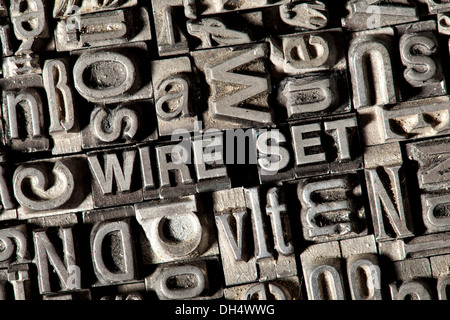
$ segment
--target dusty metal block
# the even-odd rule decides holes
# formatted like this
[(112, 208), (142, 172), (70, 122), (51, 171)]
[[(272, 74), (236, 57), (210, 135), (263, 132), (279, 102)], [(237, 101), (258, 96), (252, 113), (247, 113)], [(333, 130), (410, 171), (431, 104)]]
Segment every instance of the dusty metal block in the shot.
[(113, 149), (100, 152), (92, 152), (87, 154), (87, 158), (92, 178), (92, 193), (94, 204), (96, 208), (140, 202), (143, 200), (142, 185), (140, 173), (138, 149), (134, 148), (128, 148), (126, 149)]
[(379, 167), (390, 167), (403, 164), (403, 161), (401, 149), (399, 143), (389, 143), (391, 144), (386, 144), (369, 147), (364, 148), (364, 169), (375, 169)]
[(397, 279), (404, 281), (412, 280), (418, 278), (431, 278), (432, 274), (430, 262), (428, 258), (422, 258), (418, 259), (409, 259), (401, 261), (394, 262), (394, 269), (396, 273)]
[(195, 125), (198, 120), (197, 113), (197, 100), (198, 95), (194, 80), (194, 75), (189, 57), (180, 57), (169, 59), (152, 61), (151, 66), (152, 78), (155, 101), (155, 106), (158, 123), (158, 127), (160, 136), (169, 136), (174, 134), (176, 129), (183, 129), (190, 132), (194, 131)]
[(132, 205), (128, 207), (121, 207), (99, 212), (93, 212), (88, 215), (83, 216), (84, 223), (93, 224), (90, 234), (90, 245), (92, 262), (94, 271), (97, 281), (91, 285), (94, 287), (133, 282), (137, 281), (137, 268), (134, 244), (131, 223), (129, 216), (134, 214)]
[(405, 282), (399, 286), (395, 283), (392, 283), (389, 285), (392, 299), (395, 300), (433, 300), (434, 295), (428, 284), (424, 280), (418, 279), (420, 280), (409, 281)]
[(438, 256), (434, 256), (429, 258), (431, 265), (431, 267), (433, 278), (437, 279), (442, 278), (442, 279), (447, 277), (450, 276), (450, 255), (442, 255)]
[[(215, 194), (226, 195), (223, 199), (235, 192), (243, 192), (245, 197), (245, 207), (241, 207), (242, 203), (236, 203), (236, 207), (232, 208), (228, 207), (222, 212), (215, 211), (215, 215), (222, 261), (224, 268), (226, 286), (259, 280), (264, 281), (296, 275), (296, 265), (291, 237), (289, 220), (285, 203), (280, 203), (279, 189), (275, 188), (262, 192), (257, 188), (232, 190), (220, 191)], [(265, 194), (267, 198), (265, 211), (265, 216), (259, 199)], [(272, 247), (266, 231), (271, 228), (274, 239)], [(232, 225), (236, 225), (236, 230), (233, 230)]]
[(82, 149), (90, 149), (102, 147), (109, 147), (132, 144), (139, 142), (146, 142), (158, 139), (153, 102), (150, 100), (141, 100), (136, 102), (120, 104), (116, 106), (108, 105), (109, 106), (96, 105), (91, 112), (89, 125), (82, 130)]
[(7, 90), (3, 91), (2, 102), (2, 116), (4, 123), (4, 143), (13, 150), (25, 152), (29, 152), (46, 151), (50, 149), (50, 143), (45, 131), (44, 112), (43, 110), (44, 104), (40, 90), (36, 88), (26, 88), (28, 89)]
[(330, 172), (330, 167), (327, 158), (323, 140), (323, 125), (321, 119), (305, 121), (300, 123), (290, 124), (290, 128), (295, 159), (294, 167), (295, 173), (297, 178), (327, 174)]
[(257, 137), (256, 144), (257, 161), (258, 169), (259, 179), (262, 184), (274, 182), (295, 180), (296, 176), (293, 168), (294, 164), (294, 159), (292, 147), (288, 142), (290, 138), (288, 127), (279, 127), (276, 129), (268, 130), (264, 129), (258, 130), (255, 133)]
[(382, 300), (382, 291), (381, 286), (382, 280), (380, 267), (378, 263), (378, 257), (374, 254), (356, 254), (349, 257), (346, 262), (347, 266), (347, 273), (352, 300)]
[(116, 47), (115, 46), (71, 52), (71, 56), (76, 56), (76, 61), (73, 66), (73, 70), (74, 86), (76, 90), (83, 98), (92, 103), (107, 104), (146, 99), (151, 99), (153, 96), (147, 45), (143, 42), (136, 42)]
[[(197, 51), (192, 53), (195, 64), (200, 71), (204, 73), (209, 86), (210, 93), (208, 103), (208, 110), (203, 113), (203, 118), (205, 129), (214, 128), (227, 129), (260, 126), (268, 126), (273, 125), (273, 111), (269, 104), (268, 99), (271, 92), (271, 84), (267, 69), (265, 64), (268, 56), (268, 50), (266, 44), (256, 44), (256, 45), (222, 48)], [(234, 70), (240, 69), (239, 73)]]
[(160, 300), (204, 300), (219, 299), (223, 297), (223, 292), (219, 267), (219, 262), (215, 259), (209, 260), (200, 260), (188, 262), (164, 264), (159, 265), (151, 275), (145, 278), (145, 286), (147, 291), (155, 291)]
[[(125, 44), (131, 42), (146, 41), (151, 40), (151, 35), (149, 14), (146, 8), (132, 8), (123, 10), (109, 11), (78, 16), (58, 21), (55, 31), (56, 49), (61, 52), (96, 47)], [(77, 23), (74, 23), (74, 18)]]
[(301, 285), (297, 276), (265, 282), (255, 283), (232, 287), (224, 289), (224, 297), (228, 300), (302, 300)]
[(270, 50), (270, 61), (277, 72), (293, 75), (323, 71), (332, 71), (345, 70), (347, 66), (345, 55), (342, 49), (344, 41), (341, 29), (337, 28), (323, 31), (308, 32), (282, 36), (280, 41), (274, 38), (269, 38)]
[(341, 252), (342, 257), (346, 259), (350, 258), (352, 255), (371, 254), (377, 254), (377, 245), (375, 239), (373, 235), (368, 235), (368, 236), (353, 238), (339, 241)]
[(292, 119), (304, 118), (349, 112), (351, 108), (348, 91), (346, 74), (334, 72), (317, 76), (307, 76), (299, 78), (291, 77), (283, 79), (279, 85), (278, 98), (278, 103), (282, 106), (286, 108), (287, 118)]
[(393, 144), (377, 146), (366, 148), (367, 154), (365, 152), (365, 172), (368, 196), (371, 210), (375, 236), (378, 241), (390, 240), (396, 238), (405, 238), (413, 236), (413, 230), (411, 213), (406, 185), (405, 173), (402, 165), (401, 152), (398, 144), (394, 143)]
[(224, 141), (222, 132), (209, 130), (210, 131), (197, 138), (195, 136), (192, 141), (193, 159), (196, 175), (196, 191), (200, 193), (226, 189), (231, 188), (231, 182), (224, 159)]
[(325, 241), (340, 240), (354, 237), (367, 235), (366, 218), (362, 201), (360, 180), (358, 174), (346, 174), (348, 175), (317, 177), (300, 180), (298, 184), (298, 197), (301, 203), (300, 217), (302, 222), (303, 236), (305, 240), (321, 242)]
[(449, 123), (448, 119), (449, 107), (449, 96), (443, 96), (419, 100), (405, 102), (389, 107), (383, 107), (379, 106), (363, 108), (358, 109), (358, 117), (364, 144), (368, 146), (418, 138), (444, 135), (449, 133)]
[(183, 5), (186, 1), (182, 0), (169, 0), (163, 1), (155, 0), (151, 0), (153, 12), (153, 17), (155, 25), (156, 39), (159, 56), (165, 56), (183, 54), (189, 53), (188, 42), (186, 36), (187, 32), (185, 29), (185, 23), (186, 19), (185, 12)]
[(164, 200), (140, 203), (135, 205), (136, 214), (136, 218), (142, 229), (146, 237), (145, 241), (141, 241), (142, 250), (145, 264), (155, 264), (206, 257), (219, 254), (219, 250), (217, 242), (215, 238), (215, 224), (210, 214), (201, 207), (201, 199), (194, 196), (172, 200)]
[(329, 13), (326, 4), (320, 1), (314, 1), (305, 2), (301, 1), (293, 1), (287, 4), (280, 5), (279, 10), (280, 16), (283, 22), (291, 26), (312, 30), (321, 29), (327, 26), (329, 17)]
[(76, 213), (68, 213), (61, 215), (54, 215), (42, 217), (39, 217), (27, 219), (27, 223), (33, 227), (31, 228), (38, 229), (43, 229), (59, 227), (72, 227), (78, 223), (78, 218)]
[(62, 293), (43, 294), (42, 299), (43, 300), (59, 301), (61, 300), (65, 301), (66, 300), (80, 301), (87, 300), (92, 300), (91, 295), (91, 290), (89, 289), (84, 289), (80, 290), (76, 290), (68, 292)]
[(419, 20), (416, 7), (414, 2), (410, 0), (397, 0), (381, 3), (379, 1), (369, 0), (351, 0), (347, 2), (347, 9), (350, 13), (346, 17), (342, 19), (342, 24), (344, 28), (351, 30), (356, 30), (375, 29), (391, 25), (402, 24)]
[(155, 147), (159, 173), (160, 193), (161, 198), (174, 198), (182, 196), (196, 194), (195, 175), (191, 157), (191, 144), (188, 149), (182, 141), (178, 144), (170, 144)]
[(444, 95), (448, 94), (442, 68), (437, 35), (437, 27), (435, 21), (424, 21), (398, 26), (396, 28), (397, 34), (400, 36), (399, 45), (401, 60), (404, 67), (403, 76), (406, 84), (402, 90), (402, 99), (405, 101)]
[(324, 126), (324, 132), (330, 139), (326, 140), (326, 138), (323, 140), (329, 141), (327, 151), (327, 159), (329, 163), (331, 173), (353, 172), (363, 168), (363, 155), (357, 121), (356, 114), (350, 114), (348, 115), (336, 116), (323, 118)]
[[(33, 237), (35, 249), (35, 256), (33, 260), (37, 267), (38, 271), (38, 276), (39, 292), (42, 294), (61, 291), (68, 291), (77, 289), (81, 289), (81, 271), (77, 256), (73, 233), (73, 227), (62, 227), (42, 229), (37, 229), (33, 230)], [(50, 270), (57, 274), (57, 278), (50, 275)], [(62, 253), (57, 251), (62, 249)], [(48, 268), (50, 264), (52, 269)]]
[(13, 227), (5, 228), (0, 229), (0, 241), (1, 241), (3, 250), (0, 253), (0, 268), (6, 268), (9, 266), (17, 264), (30, 263), (30, 250), (28, 240), (27, 227), (24, 223)]
[(391, 28), (383, 28), (375, 30), (353, 33), (350, 40), (348, 56), (353, 94), (353, 105), (356, 109), (367, 106), (377, 106), (397, 103), (400, 99), (400, 93), (395, 79), (393, 63), (394, 59), (392, 55), (393, 51), (392, 44), (395, 31)]
[(330, 242), (308, 246), (300, 255), (300, 258), (302, 266), (303, 274), (305, 278), (306, 289), (309, 300), (345, 300), (345, 290), (342, 273), (340, 260), (341, 256), (339, 245), (337, 241)]
[(234, 210), (244, 210), (246, 206), (246, 202), (243, 188), (233, 188), (231, 189), (212, 192), (211, 195), (213, 203), (213, 208), (214, 212), (231, 212)]
[(380, 255), (385, 255), (393, 261), (403, 260), (407, 258), (413, 258), (411, 259), (450, 254), (450, 247), (449, 243), (450, 235), (449, 233), (439, 233), (437, 234), (433, 234), (416, 237), (406, 240), (399, 240), (382, 242), (378, 243), (379, 251)]
[(43, 81), (45, 90), (47, 95), (50, 119), (49, 133), (53, 142), (52, 154), (55, 155), (70, 153), (76, 153), (81, 151), (81, 136), (77, 114), (75, 110), (72, 84), (69, 78), (68, 64), (67, 59), (53, 59), (45, 61), (43, 72)]
[(186, 9), (196, 13), (196, 15), (202, 16), (205, 15), (210, 15), (227, 12), (245, 10), (265, 8), (265, 7), (285, 4), (290, 2), (287, 0), (245, 0), (241, 1), (205, 0), (196, 1), (190, 0), (183, 1)]
[(84, 155), (61, 158), (55, 158), (44, 160), (39, 160), (18, 164), (14, 173), (13, 179), (14, 197), (20, 205), (17, 210), (19, 219), (27, 219), (37, 217), (53, 215), (92, 209), (93, 205), (89, 185), (89, 172)]
[(112, 10), (115, 10), (135, 6), (138, 4), (138, 0), (107, 1), (89, 0), (55, 0), (53, 8), (53, 18), (61, 18), (70, 16), (69, 18), (73, 16), (77, 17), (82, 14)]

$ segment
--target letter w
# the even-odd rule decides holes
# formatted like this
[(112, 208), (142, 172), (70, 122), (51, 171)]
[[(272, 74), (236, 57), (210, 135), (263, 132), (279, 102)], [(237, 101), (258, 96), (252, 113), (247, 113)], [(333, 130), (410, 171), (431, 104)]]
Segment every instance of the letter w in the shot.
[(107, 154), (104, 156), (105, 162), (104, 166), (105, 168), (105, 174), (103, 171), (98, 159), (98, 155), (88, 156), (88, 160), (91, 170), (97, 181), (104, 195), (112, 193), (113, 179), (114, 177), (117, 184), (118, 191), (120, 192), (129, 191), (131, 187), (131, 182), (135, 159), (136, 151), (132, 150), (123, 152), (123, 171), (116, 154)]
[[(218, 65), (206, 69), (207, 78), (208, 82), (212, 81), (231, 83), (241, 88), (241, 89), (216, 101), (212, 102), (213, 112), (218, 116), (232, 120), (239, 119), (252, 122), (263, 123), (272, 123), (272, 114), (268, 111), (256, 110), (242, 107), (241, 104), (245, 101), (258, 95), (270, 88), (269, 79), (234, 73), (231, 71), (248, 64), (257, 59), (265, 57), (265, 48), (262, 46), (258, 46), (240, 55), (230, 59)], [(236, 107), (246, 110), (244, 112), (237, 112)]]

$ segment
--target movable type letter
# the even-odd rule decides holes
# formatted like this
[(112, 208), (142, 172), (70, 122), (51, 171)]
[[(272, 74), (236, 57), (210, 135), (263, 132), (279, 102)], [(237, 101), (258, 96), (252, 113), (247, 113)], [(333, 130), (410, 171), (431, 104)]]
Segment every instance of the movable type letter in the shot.
[(303, 231), (303, 236), (306, 240), (313, 241), (321, 241), (339, 240), (363, 235), (367, 234), (367, 229), (365, 215), (361, 197), (360, 188), (361, 188), (358, 175), (352, 174), (340, 176), (318, 177), (301, 180), (298, 184), (298, 197), (302, 206), (300, 214)]
[(139, 0), (106, 0), (108, 1), (100, 0), (61, 0), (56, 2), (53, 8), (53, 18), (64, 18), (68, 16), (78, 15), (79, 16), (83, 14), (95, 12), (107, 11), (120, 9), (129, 7), (136, 6)]
[(176, 145), (174, 144), (165, 145), (156, 147), (156, 153), (159, 173), (160, 193), (161, 198), (171, 198), (195, 194), (196, 190), (192, 161), (190, 156), (191, 154), (191, 147), (189, 144), (189, 149), (182, 143)]
[(343, 38), (341, 29), (329, 29), (331, 30), (294, 34), (281, 37), (281, 44), (274, 38), (269, 38), (270, 50), (270, 59), (277, 72), (293, 75), (331, 70), (345, 70), (347, 66), (346, 60), (342, 48)]
[(170, 262), (210, 256), (219, 254), (218, 245), (214, 233), (215, 226), (214, 222), (199, 202), (202, 199), (192, 196), (187, 197), (174, 200), (162, 200), (155, 202), (146, 202), (135, 205), (136, 219), (141, 226), (146, 238), (142, 243), (143, 251), (144, 263), (151, 264)]
[[(244, 189), (237, 188), (226, 191), (219, 191), (214, 194), (215, 215), (222, 260), (224, 267), (226, 285), (232, 285), (259, 280), (263, 281), (296, 275), (294, 253), (294, 249), (291, 241), (289, 221), (285, 214), (287, 210), (285, 204), (280, 204), (278, 196), (278, 189), (274, 188), (267, 191), (267, 205), (264, 212), (270, 217), (270, 222), (264, 217), (259, 198), (260, 194), (258, 188)], [(274, 246), (270, 248), (266, 230), (271, 227), (274, 240)], [(233, 195), (237, 196), (229, 205), (225, 202)], [(276, 254), (278, 259), (273, 259)]]
[(298, 277), (290, 277), (267, 282), (246, 284), (244, 285), (226, 288), (224, 290), (225, 299), (230, 300), (302, 300), (301, 286)]
[(374, 231), (377, 241), (390, 240), (394, 238), (404, 238), (413, 236), (412, 222), (408, 197), (406, 189), (404, 169), (402, 166), (402, 154), (398, 143), (371, 147), (365, 149), (364, 162), (365, 160), (365, 173), (367, 182), (367, 189), (372, 216)]
[(416, 21), (419, 20), (414, 2), (409, 0), (378, 1), (376, 0), (351, 0), (347, 2), (348, 16), (342, 19), (342, 26), (347, 29), (354, 30), (376, 29), (382, 27)]
[(450, 195), (447, 191), (447, 185), (450, 180), (450, 176), (447, 171), (450, 165), (447, 157), (450, 152), (448, 146), (449, 138), (440, 138), (429, 141), (417, 142), (407, 144), (407, 151), (409, 159), (413, 160), (418, 166), (417, 176), (419, 189), (421, 193), (422, 215), (423, 222), (426, 228), (427, 232), (433, 232), (450, 231), (450, 220), (448, 216), (450, 200)]
[[(75, 245), (72, 227), (65, 226), (57, 228), (59, 237), (54, 237), (59, 239), (62, 243), (63, 252), (62, 256), (58, 253), (54, 242), (50, 239), (47, 231), (38, 229), (33, 231), (34, 244), (36, 253), (35, 260), (38, 270), (38, 276), (39, 290), (41, 294), (62, 291), (67, 291), (81, 289), (81, 271), (75, 253)], [(49, 263), (58, 277), (57, 284), (50, 275)]]
[(295, 165), (294, 169), (297, 178), (329, 173), (330, 169), (329, 163), (328, 163), (323, 140), (323, 128), (321, 120), (312, 120), (299, 123), (291, 124), (290, 127), (295, 158)]
[(353, 92), (353, 104), (356, 109), (367, 106), (384, 105), (397, 103), (400, 98), (394, 77), (392, 51), (391, 44), (394, 33), (393, 29), (389, 28), (384, 28), (375, 31), (354, 33), (350, 42), (348, 57), (349, 57), (349, 67)]
[(88, 175), (88, 170), (85, 156), (80, 155), (64, 158), (56, 158), (49, 160), (37, 160), (20, 164), (16, 169), (14, 173), (13, 180), (14, 194), (17, 201), (20, 205), (18, 209), (18, 215), (20, 219), (28, 219), (34, 217), (46, 216), (56, 214), (63, 214), (83, 210), (89, 210), (93, 207), (91, 194), (89, 188), (86, 184), (89, 180)]
[[(268, 125), (273, 125), (273, 112), (268, 103), (268, 98), (271, 91), (270, 81), (265, 64), (267, 57), (267, 48), (265, 44), (256, 45), (214, 49), (199, 51), (193, 53), (194, 60), (197, 67), (204, 73), (210, 88), (210, 95), (208, 103), (208, 109), (203, 115), (206, 129), (215, 128), (219, 125), (221, 129), (226, 129)], [(241, 70), (236, 73), (236, 69)]]
[(142, 185), (140, 177), (140, 170), (138, 162), (138, 154), (137, 149), (132, 148), (130, 149), (119, 149), (107, 150), (103, 152), (93, 153), (88, 153), (87, 158), (92, 175), (92, 189), (94, 204), (95, 208), (139, 202), (143, 201), (142, 189)]
[(309, 246), (306, 250), (301, 253), (300, 258), (305, 279), (307, 294), (309, 300), (345, 300), (345, 290), (340, 260), (341, 255), (340, 254), (339, 243), (336, 241), (313, 245)]
[(79, 49), (123, 44), (131, 42), (146, 41), (151, 39), (149, 14), (146, 8), (139, 8), (135, 10), (131, 9), (119, 10), (88, 14), (82, 16), (78, 15), (78, 23), (73, 23), (72, 19), (59, 20), (55, 30), (56, 48), (59, 51), (70, 51)]
[(69, 80), (67, 63), (64, 60), (54, 59), (45, 61), (43, 72), (43, 82), (47, 94), (50, 118), (50, 123), (49, 132), (54, 144), (52, 151), (53, 155), (81, 152), (81, 135), (79, 129), (78, 117), (75, 111), (73, 92)]
[(213, 130), (209, 130), (198, 138), (193, 138), (192, 143), (193, 157), (197, 183), (196, 184), (196, 191), (199, 193), (226, 189), (231, 188), (231, 181), (228, 175), (227, 167), (224, 163), (224, 141), (222, 132)]
[(287, 4), (280, 5), (279, 8), (280, 16), (283, 22), (291, 26), (303, 28), (312, 30), (321, 29), (327, 26), (328, 22), (329, 15), (327, 6), (323, 2), (315, 0), (316, 1), (301, 2), (303, 1), (293, 1)]
[(363, 151), (362, 151), (356, 115), (352, 114), (350, 115), (344, 115), (324, 118), (324, 130), (326, 135), (330, 138), (329, 140), (327, 151), (327, 159), (330, 164), (330, 173), (336, 173), (351, 172), (357, 170), (362, 169), (363, 165)]
[(187, 21), (187, 30), (189, 34), (201, 40), (200, 48), (203, 49), (215, 47), (229, 46), (249, 43), (251, 40), (249, 36), (246, 32), (235, 30), (228, 28), (224, 22), (218, 18), (206, 18), (196, 21)]
[(193, 84), (193, 71), (189, 57), (181, 57), (170, 59), (153, 61), (151, 65), (155, 104), (159, 133), (162, 137), (172, 135), (178, 129), (184, 129), (190, 132), (194, 130), (194, 126), (197, 120), (196, 100), (195, 98), (196, 94)]
[(279, 129), (268, 130), (264, 129), (256, 131), (257, 140), (256, 141), (256, 147), (258, 171), (260, 182), (264, 183), (280, 181), (287, 181), (295, 179), (295, 173), (293, 167), (293, 163), (294, 159), (292, 151), (292, 147), (288, 143), (288, 138), (290, 141), (290, 136), (285, 127), (279, 127)]
[(188, 42), (186, 36), (187, 31), (183, 27), (183, 22), (186, 18), (185, 16), (183, 4), (186, 1), (180, 0), (170, 0), (166, 1), (152, 0), (153, 16), (155, 23), (156, 38), (159, 55), (164, 56), (184, 54), (189, 52)]
[(145, 142), (157, 139), (157, 134), (156, 121), (154, 121), (154, 115), (153, 104), (151, 100), (142, 100), (138, 102), (125, 103), (114, 106), (110, 105), (108, 106), (96, 105), (92, 111), (90, 117), (90, 123), (82, 131), (82, 145), (83, 149), (89, 149), (101, 147), (111, 147), (115, 146), (133, 144), (137, 142)]
[(450, 247), (448, 243), (450, 237), (450, 233), (439, 233), (416, 237), (406, 240), (400, 240), (381, 242), (378, 245), (380, 254), (386, 256), (393, 261), (397, 261), (404, 260), (408, 258), (414, 258), (412, 259), (448, 254), (450, 253)]
[(89, 102), (103, 104), (117, 103), (145, 99), (149, 99), (153, 97), (153, 91), (149, 72), (144, 71), (149, 69), (148, 60), (147, 45), (142, 42), (137, 42), (124, 45), (120, 47), (107, 47), (100, 49), (92, 49), (79, 53), (75, 51), (74, 55), (79, 55), (73, 67), (74, 86), (78, 93)]
[(98, 281), (93, 284), (93, 286), (101, 286), (134, 282), (137, 280), (137, 270), (135, 250), (132, 231), (131, 218), (134, 217), (134, 210), (132, 206), (126, 206), (87, 212), (83, 213), (83, 223), (93, 225), (90, 234), (90, 247), (94, 273)]
[(190, 262), (163, 264), (159, 265), (153, 273), (145, 279), (146, 287), (147, 291), (154, 290), (160, 300), (200, 300), (219, 299), (223, 297), (223, 290), (221, 284), (215, 280), (222, 280), (218, 272), (218, 262), (215, 258), (208, 260), (199, 260)]
[(403, 75), (406, 85), (402, 92), (402, 99), (407, 100), (440, 96), (447, 94), (446, 85), (442, 69), (438, 41), (436, 34), (436, 22), (432, 21), (423, 22), (404, 25), (396, 27), (397, 32), (400, 36), (399, 45), (401, 60), (405, 69)]
[(14, 150), (26, 152), (33, 152), (49, 150), (50, 147), (48, 138), (45, 136), (44, 127), (43, 101), (39, 92), (35, 89), (30, 88), (19, 91), (3, 91), (3, 118), (5, 122), (5, 142)]
[(387, 106), (383, 107), (379, 106), (363, 108), (358, 109), (358, 114), (364, 145), (368, 146), (425, 137), (430, 137), (444, 135), (449, 133), (449, 96), (436, 97), (405, 102), (391, 106)]

